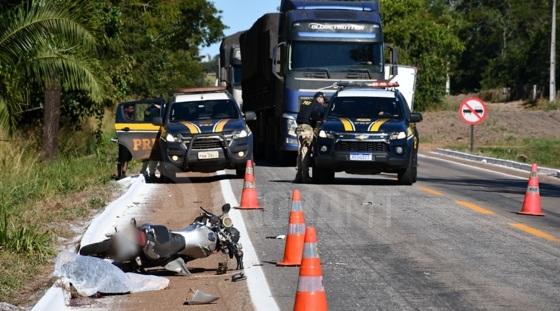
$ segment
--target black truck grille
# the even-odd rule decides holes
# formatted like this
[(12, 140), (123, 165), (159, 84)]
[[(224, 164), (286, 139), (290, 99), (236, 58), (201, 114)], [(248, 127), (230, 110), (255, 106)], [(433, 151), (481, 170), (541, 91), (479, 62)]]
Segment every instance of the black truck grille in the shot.
[(341, 141), (336, 144), (335, 149), (336, 151), (353, 152), (387, 152), (387, 144), (383, 142), (363, 142), (345, 141)]
[(196, 139), (192, 144), (192, 149), (200, 150), (205, 149), (209, 149), (222, 148), (222, 143), (220, 139), (214, 138), (205, 138), (203, 139)]

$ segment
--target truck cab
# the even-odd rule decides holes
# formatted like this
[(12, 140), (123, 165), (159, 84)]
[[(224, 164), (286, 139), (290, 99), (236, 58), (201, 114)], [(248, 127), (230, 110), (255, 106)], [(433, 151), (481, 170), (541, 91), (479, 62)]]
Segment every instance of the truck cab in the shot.
[(417, 158), (419, 139), (415, 124), (423, 119), (420, 113), (413, 113), (405, 97), (398, 89), (374, 87), (363, 85), (346, 87), (336, 93), (330, 100), (324, 119), (319, 128), (318, 136), (313, 145), (313, 169), (312, 176), (315, 181), (321, 183), (334, 181), (335, 172), (345, 172), (351, 174), (364, 174), (397, 173), (399, 184), (410, 185), (416, 182), (417, 170)]
[(243, 57), (243, 85), (244, 109), (255, 111), (259, 114), (259, 122), (254, 125), (257, 149), (267, 148), (266, 154), (280, 156), (289, 152), (295, 153), (298, 149), (296, 116), (302, 103), (310, 100), (315, 92), (322, 89), (328, 95), (332, 95), (335, 91), (326, 89), (334, 83), (340, 81), (364, 82), (385, 79), (387, 75), (385, 63), (385, 50), (379, 1), (375, 0), (365, 1), (282, 0), (280, 12), (264, 15), (240, 38)]

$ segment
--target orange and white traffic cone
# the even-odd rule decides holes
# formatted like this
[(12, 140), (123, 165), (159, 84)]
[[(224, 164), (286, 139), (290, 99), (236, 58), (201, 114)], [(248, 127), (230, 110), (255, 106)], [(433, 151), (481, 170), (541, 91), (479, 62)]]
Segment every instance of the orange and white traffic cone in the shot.
[(251, 160), (247, 160), (246, 169), (244, 180), (244, 184), (241, 198), (240, 203), (240, 207), (237, 207), (237, 209), (261, 209), (258, 201), (255, 181), (253, 164)]
[(322, 270), (318, 253), (316, 231), (314, 227), (307, 226), (305, 233), (305, 240), (303, 256), (299, 274), (298, 287), (295, 299), (294, 307), (294, 311), (299, 311), (310, 310), (319, 311), (328, 310), (327, 299), (323, 284)]
[(545, 216), (542, 212), (541, 205), (541, 201), (539, 185), (538, 171), (537, 164), (533, 164), (531, 170), (531, 174), (529, 179), (528, 186), (526, 192), (522, 209), (518, 214), (534, 216)]
[(277, 262), (277, 266), (297, 266), (301, 265), (304, 244), (305, 230), (305, 223), (301, 200), (301, 194), (298, 189), (294, 189), (292, 193), (292, 204), (289, 219), (289, 224), (288, 233), (286, 237), (286, 241), (284, 253), (284, 260)]

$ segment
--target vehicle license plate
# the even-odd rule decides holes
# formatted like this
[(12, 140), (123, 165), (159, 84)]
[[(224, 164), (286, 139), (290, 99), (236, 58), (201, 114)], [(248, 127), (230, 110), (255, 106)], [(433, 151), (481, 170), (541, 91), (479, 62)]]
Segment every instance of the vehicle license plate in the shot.
[(205, 152), (198, 152), (198, 159), (215, 159), (219, 158), (219, 152), (217, 151), (207, 151)]
[(353, 161), (372, 161), (373, 159), (373, 158), (372, 154), (354, 153), (352, 154), (350, 154), (350, 160)]

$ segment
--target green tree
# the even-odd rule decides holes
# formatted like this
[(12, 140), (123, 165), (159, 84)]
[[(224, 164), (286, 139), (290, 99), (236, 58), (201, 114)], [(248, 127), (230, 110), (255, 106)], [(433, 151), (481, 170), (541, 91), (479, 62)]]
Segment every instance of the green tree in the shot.
[(445, 86), (448, 72), (452, 70), (451, 66), (464, 48), (462, 43), (457, 35), (458, 31), (459, 21), (452, 13), (447, 4), (443, 1), (415, 0), (392, 0), (383, 2), (383, 14), (385, 41), (398, 48), (400, 53), (401, 63), (418, 67), (417, 91), (415, 97), (417, 109), (422, 110), (438, 102), (445, 93)]
[(519, 98), (527, 96), (527, 91), (532, 84), (546, 86), (548, 82), (548, 58), (550, 39), (550, 1), (546, 0), (525, 1), (515, 0), (498, 2), (489, 0), (474, 0), (472, 1), (461, 1), (455, 8), (457, 13), (463, 17), (464, 23), (459, 35), (465, 43), (466, 48), (457, 64), (457, 70), (452, 83), (455, 92), (463, 92), (502, 87), (510, 87), (512, 98)]
[(113, 89), (110, 93), (115, 94), (113, 100), (117, 101), (130, 97), (149, 97), (170, 95), (176, 88), (203, 83), (203, 68), (200, 62), (199, 49), (200, 45), (209, 45), (221, 39), (224, 27), (219, 17), (220, 13), (211, 2), (204, 0), (175, 0), (143, 2), (138, 0), (128, 1), (121, 0), (113, 1), (97, 1), (97, 18), (102, 30), (100, 40), (100, 56), (104, 62), (103, 66)]
[(0, 124), (13, 130), (18, 114), (29, 99), (29, 86), (38, 85), (44, 89), (43, 148), (44, 156), (48, 158), (57, 153), (61, 95), (62, 89), (76, 89), (85, 90), (96, 100), (101, 99), (101, 88), (84, 57), (87, 50), (94, 47), (94, 36), (76, 19), (78, 12), (88, 5), (85, 1), (64, 2), (60, 1), (33, 0), (21, 4), (14, 9), (1, 13), (0, 44)]

